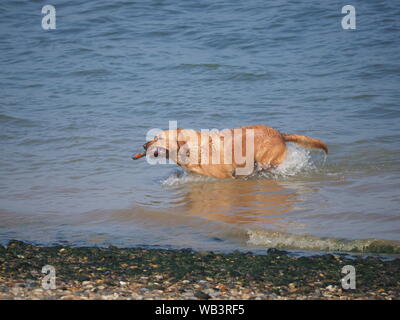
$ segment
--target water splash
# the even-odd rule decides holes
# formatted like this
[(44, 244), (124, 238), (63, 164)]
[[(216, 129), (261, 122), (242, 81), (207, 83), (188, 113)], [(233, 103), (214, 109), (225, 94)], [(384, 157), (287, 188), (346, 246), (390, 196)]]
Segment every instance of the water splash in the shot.
[(276, 168), (270, 171), (276, 176), (286, 177), (289, 176), (293, 176), (301, 172), (308, 171), (315, 169), (315, 166), (311, 159), (311, 155), (309, 150), (303, 148), (295, 145), (289, 145), (287, 151), (287, 155), (285, 161), (281, 165)]
[(261, 178), (259, 177), (270, 179), (280, 180), (295, 176), (302, 173), (308, 173), (314, 171), (317, 167), (313, 161), (310, 151), (296, 145), (289, 144), (287, 149), (287, 153), (285, 161), (280, 165), (275, 168), (269, 170), (265, 170), (257, 169), (255, 173), (250, 177)]

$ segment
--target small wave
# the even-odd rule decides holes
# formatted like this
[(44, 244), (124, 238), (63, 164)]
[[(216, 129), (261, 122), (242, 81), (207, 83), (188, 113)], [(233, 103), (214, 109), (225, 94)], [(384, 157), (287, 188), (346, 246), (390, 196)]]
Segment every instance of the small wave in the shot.
[(105, 69), (89, 69), (87, 70), (82, 70), (71, 72), (71, 75), (76, 76), (106, 76), (111, 74), (111, 72)]
[(28, 119), (11, 116), (3, 114), (0, 114), (0, 123), (3, 124), (12, 124), (28, 126), (33, 126), (35, 125), (34, 121)]
[(271, 79), (274, 77), (270, 74), (264, 73), (259, 73), (243, 72), (239, 72), (241, 73), (236, 73), (228, 77), (228, 80), (243, 81), (253, 81), (265, 79)]
[(192, 64), (184, 63), (185, 64), (180, 64), (175, 67), (176, 69), (189, 70), (215, 70), (219, 69), (222, 65), (219, 64), (205, 63)]
[(9, 116), (4, 114), (0, 114), (0, 120), (3, 121), (29, 121), (25, 119), (24, 119), (11, 116)]
[(380, 239), (366, 239), (350, 240), (334, 238), (320, 238), (315, 236), (300, 234), (294, 234), (282, 232), (265, 230), (247, 230), (248, 238), (247, 243), (251, 245), (288, 249), (295, 249), (317, 251), (345, 252), (364, 253), (375, 253), (396, 254), (400, 254), (400, 242)]

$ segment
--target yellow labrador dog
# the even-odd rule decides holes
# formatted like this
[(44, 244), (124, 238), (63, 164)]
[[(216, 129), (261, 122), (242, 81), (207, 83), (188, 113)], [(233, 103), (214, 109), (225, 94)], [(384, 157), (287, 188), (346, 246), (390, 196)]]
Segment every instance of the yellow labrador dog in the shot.
[(282, 134), (277, 130), (264, 125), (252, 125), (231, 129), (208, 131), (197, 131), (186, 129), (167, 130), (163, 131), (152, 140), (143, 145), (145, 151), (134, 156), (134, 160), (144, 157), (155, 160), (160, 163), (167, 160), (174, 162), (185, 169), (204, 175), (219, 178), (232, 178), (251, 175), (255, 168), (268, 169), (280, 165), (285, 159), (287, 151), (286, 142), (293, 142), (307, 148), (323, 149), (328, 154), (328, 146), (320, 140), (296, 134)]

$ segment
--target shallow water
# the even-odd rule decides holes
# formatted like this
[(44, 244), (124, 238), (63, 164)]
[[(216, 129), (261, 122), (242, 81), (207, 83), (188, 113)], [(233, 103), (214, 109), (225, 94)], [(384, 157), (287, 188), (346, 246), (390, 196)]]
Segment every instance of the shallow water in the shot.
[[(375, 251), (399, 251), (400, 231), (400, 144), (399, 126), (400, 110), (399, 7), (389, 1), (353, 1), (357, 11), (357, 30), (341, 30), (341, 2), (270, 2), (253, 1), (183, 1), (91, 2), (65, 1), (57, 3), (57, 30), (41, 30), (41, 1), (14, 1), (0, 4), (0, 68), (0, 242), (17, 239), (43, 244), (68, 243), (76, 245), (137, 245), (222, 250), (255, 250), (273, 246), (310, 250), (367, 251), (372, 239), (388, 240), (375, 242)], [(168, 128), (168, 120), (178, 120), (178, 127), (220, 129), (258, 123), (269, 125), (287, 133), (298, 133), (321, 139), (329, 145), (330, 156), (291, 145), (287, 161), (276, 171), (242, 180), (218, 180), (187, 174), (173, 165), (151, 166), (144, 161), (133, 162), (129, 157), (140, 150), (150, 128)]]

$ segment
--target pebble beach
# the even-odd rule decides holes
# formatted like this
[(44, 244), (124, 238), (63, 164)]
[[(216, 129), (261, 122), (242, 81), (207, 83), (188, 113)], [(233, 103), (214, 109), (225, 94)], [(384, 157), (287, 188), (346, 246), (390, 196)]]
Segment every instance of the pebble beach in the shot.
[[(319, 299), (336, 300), (398, 300), (400, 295), (400, 258), (382, 259), (378, 257), (357, 256), (352, 257), (341, 254), (327, 254), (308, 257), (291, 255), (284, 251), (270, 248), (265, 256), (247, 252), (218, 253), (206, 251), (129, 248), (70, 247), (64, 246), (41, 247), (13, 240), (6, 247), (0, 246), (0, 299), (47, 300), (152, 300), (156, 299), (169, 300), (195, 299), (210, 300), (248, 299), (263, 300), (315, 300)], [(353, 265), (356, 271), (356, 289), (344, 290), (341, 285), (342, 269), (346, 265)], [(44, 275), (41, 271), (44, 265), (54, 266), (56, 274), (55, 289), (43, 289), (42, 282)]]

